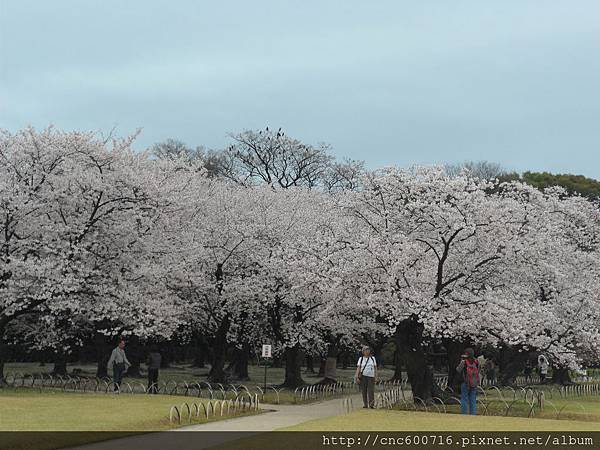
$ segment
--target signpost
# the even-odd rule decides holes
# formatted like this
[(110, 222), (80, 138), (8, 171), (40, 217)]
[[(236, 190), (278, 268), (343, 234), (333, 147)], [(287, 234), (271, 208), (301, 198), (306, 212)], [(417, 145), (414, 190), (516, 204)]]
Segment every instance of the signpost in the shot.
[(264, 377), (264, 390), (266, 393), (267, 385), (267, 358), (271, 358), (272, 356), (272, 349), (271, 345), (267, 344), (263, 344), (262, 347), (262, 356), (264, 359), (265, 368)]

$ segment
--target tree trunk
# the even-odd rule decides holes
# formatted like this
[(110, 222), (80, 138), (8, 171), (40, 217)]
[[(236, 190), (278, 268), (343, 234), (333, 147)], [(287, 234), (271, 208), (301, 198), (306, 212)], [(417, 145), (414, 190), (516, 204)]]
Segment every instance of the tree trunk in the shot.
[(519, 373), (525, 366), (526, 361), (529, 357), (529, 354), (525, 352), (520, 352), (512, 347), (503, 347), (499, 353), (499, 368), (501, 373), (500, 384), (506, 386), (515, 384), (515, 380)]
[(282, 361), (282, 357), (279, 355), (277, 355), (272, 358), (272, 362), (271, 367), (276, 368), (281, 368), (283, 365)]
[(325, 361), (324, 378), (320, 383), (335, 383), (337, 380), (337, 362), (338, 346), (334, 343), (330, 343), (328, 347), (327, 356)]
[(194, 356), (192, 364), (192, 367), (203, 368), (205, 367), (206, 359), (208, 352), (208, 347), (205, 336), (204, 336), (199, 333), (194, 333)]
[(342, 361), (342, 369), (344, 370), (348, 369), (349, 360), (349, 356), (347, 351), (344, 351), (341, 357)]
[(402, 381), (402, 371), (403, 363), (401, 353), (397, 345), (396, 348), (394, 352), (394, 373), (391, 379), (392, 380)]
[(568, 368), (561, 367), (553, 368), (552, 383), (563, 385), (568, 385), (573, 384), (570, 375)]
[(379, 337), (369, 344), (372, 349), (373, 354), (377, 362), (378, 369), (382, 369), (385, 367), (383, 359), (381, 354), (384, 346), (386, 342), (386, 337)]
[(448, 390), (455, 396), (460, 395), (461, 389), (461, 385), (463, 381), (463, 376), (455, 370), (460, 362), (463, 353), (465, 349), (465, 345), (460, 342), (448, 339), (443, 341), (447, 352), (448, 378)]
[(314, 366), (314, 360), (312, 355), (310, 354), (306, 356), (306, 372), (309, 373), (313, 374), (315, 373)]
[(141, 362), (144, 358), (143, 357), (143, 348), (140, 344), (138, 336), (133, 336), (125, 343), (127, 344), (125, 350), (127, 357), (131, 364), (127, 371), (127, 377), (136, 378), (142, 378), (141, 367)]
[(110, 353), (112, 350), (108, 341), (107, 337), (97, 332), (94, 336), (94, 344), (96, 352), (97, 367), (96, 372), (96, 378), (105, 378), (109, 376), (107, 368), (107, 364), (110, 357)]
[(195, 349), (193, 362), (192, 363), (192, 367), (199, 368), (204, 368), (205, 366), (205, 354), (204, 350), (200, 347), (196, 347)]
[(211, 360), (211, 367), (208, 378), (210, 382), (221, 383), (227, 383), (227, 374), (225, 370), (227, 347), (227, 335), (230, 325), (230, 321), (228, 316), (224, 316), (215, 335), (214, 342), (212, 348), (213, 352)]
[(433, 373), (427, 362), (426, 354), (423, 344), (423, 325), (418, 321), (416, 317), (412, 316), (402, 321), (397, 327), (395, 335), (396, 344), (406, 365), (408, 380), (411, 386), (413, 397), (415, 401), (431, 402), (432, 397), (439, 394), (434, 387)]
[(285, 354), (286, 363), (285, 366), (285, 378), (282, 386), (290, 388), (295, 388), (305, 384), (301, 376), (301, 366), (303, 358), (303, 354), (302, 350), (298, 344), (294, 346), (286, 349)]
[(320, 356), (319, 369), (317, 376), (322, 377), (326, 376), (325, 375), (326, 363), (326, 357), (324, 357)]
[(247, 344), (244, 344), (241, 349), (236, 348), (235, 350), (233, 371), (237, 380), (242, 381), (246, 381), (250, 380), (248, 368), (249, 362), (249, 354), (250, 350)]
[(52, 375), (60, 375), (62, 376), (67, 375), (67, 359), (65, 354), (61, 352), (56, 352), (54, 359), (54, 366), (52, 371)]
[(6, 346), (4, 342), (4, 328), (0, 326), (0, 388), (6, 385), (6, 382), (4, 370), (5, 366), (5, 362), (7, 358), (7, 351)]
[(227, 383), (227, 374), (225, 370), (225, 366), (226, 360), (225, 355), (225, 351), (223, 350), (221, 345), (215, 347), (215, 355), (214, 355), (208, 377), (209, 381), (216, 383)]
[(162, 356), (161, 360), (161, 364), (160, 369), (166, 369), (171, 367), (171, 363), (174, 361), (174, 357), (173, 344), (169, 341), (159, 344), (159, 350)]

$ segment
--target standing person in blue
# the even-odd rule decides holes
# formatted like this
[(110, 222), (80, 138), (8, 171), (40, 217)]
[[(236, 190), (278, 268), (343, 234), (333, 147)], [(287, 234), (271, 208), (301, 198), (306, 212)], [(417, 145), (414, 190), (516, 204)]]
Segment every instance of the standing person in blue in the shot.
[(363, 398), (363, 408), (374, 408), (375, 404), (374, 395), (374, 389), (377, 372), (377, 363), (375, 357), (371, 355), (371, 351), (369, 347), (365, 346), (362, 350), (362, 354), (357, 363), (357, 367), (355, 377), (360, 386)]
[(107, 366), (108, 370), (112, 369), (113, 373), (114, 391), (119, 392), (123, 376), (126, 371), (131, 365), (127, 358), (124, 350), (125, 346), (125, 342), (124, 339), (120, 339), (117, 347), (113, 349), (109, 360)]
[(471, 348), (467, 348), (461, 357), (461, 361), (456, 369), (458, 373), (461, 373), (463, 377), (463, 381), (461, 385), (461, 413), (475, 415), (477, 414), (477, 389), (480, 383), (479, 366), (479, 362), (474, 356), (474, 350)]

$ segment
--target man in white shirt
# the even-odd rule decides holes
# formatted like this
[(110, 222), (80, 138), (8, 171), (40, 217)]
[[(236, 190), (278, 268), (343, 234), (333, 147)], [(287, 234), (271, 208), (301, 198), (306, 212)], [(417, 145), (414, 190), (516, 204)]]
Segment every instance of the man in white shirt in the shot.
[(114, 391), (119, 393), (121, 383), (123, 376), (126, 371), (131, 365), (127, 358), (124, 350), (125, 346), (125, 342), (122, 338), (119, 342), (117, 347), (113, 349), (109, 360), (107, 364), (107, 370), (112, 368), (113, 372)]
[(374, 356), (372, 356), (370, 348), (365, 346), (362, 350), (362, 356), (358, 359), (355, 378), (359, 383), (363, 398), (363, 408), (374, 408), (375, 404), (374, 393), (374, 389), (377, 372), (377, 364)]

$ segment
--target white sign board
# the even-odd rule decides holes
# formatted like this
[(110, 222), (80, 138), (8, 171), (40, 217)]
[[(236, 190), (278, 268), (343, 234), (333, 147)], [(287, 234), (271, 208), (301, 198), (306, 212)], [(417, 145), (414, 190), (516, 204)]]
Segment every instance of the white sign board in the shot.
[(271, 345), (265, 344), (263, 344), (262, 347), (262, 357), (265, 358), (269, 358), (272, 356), (272, 352)]

